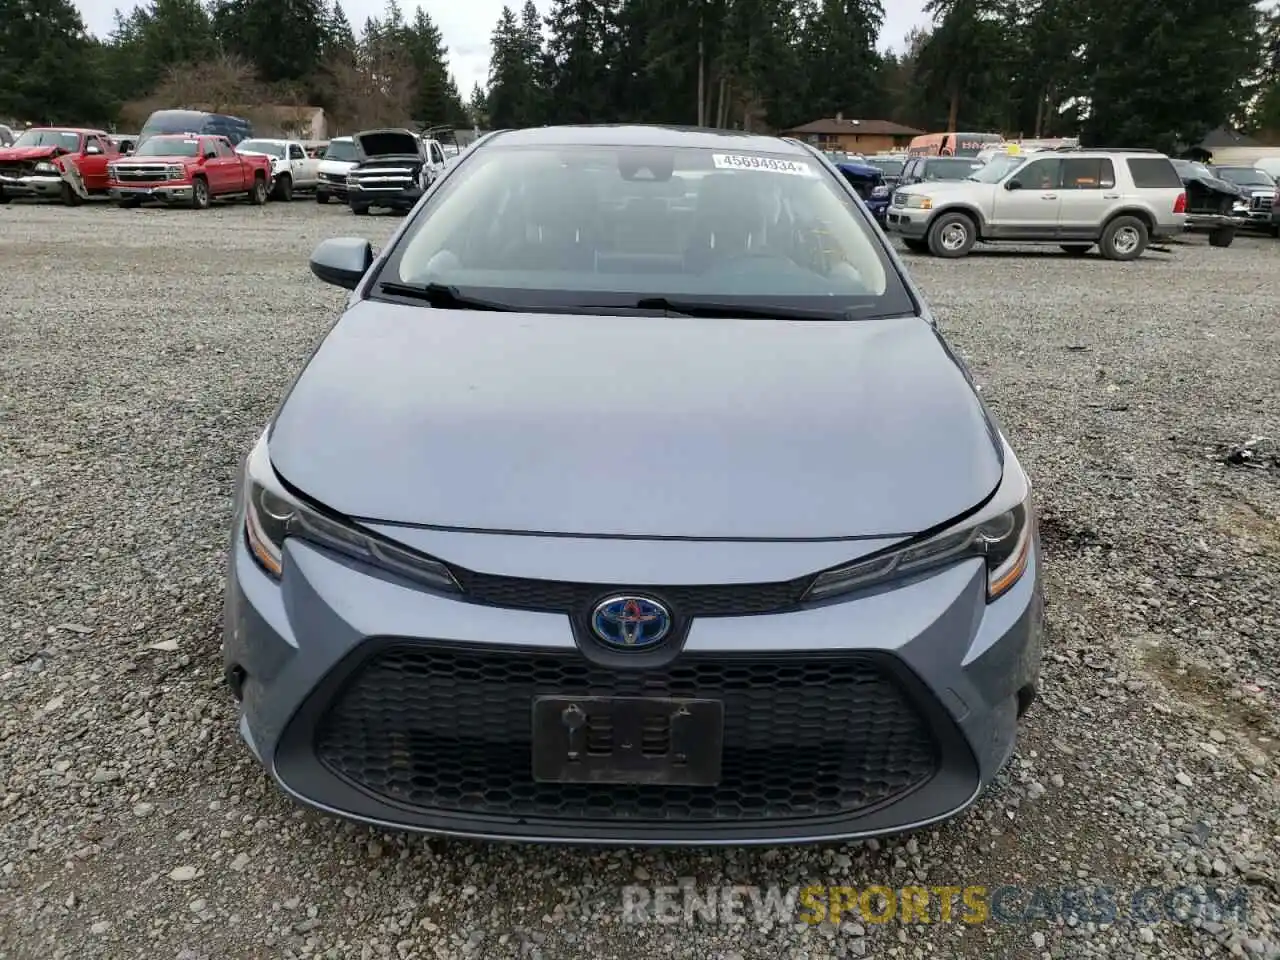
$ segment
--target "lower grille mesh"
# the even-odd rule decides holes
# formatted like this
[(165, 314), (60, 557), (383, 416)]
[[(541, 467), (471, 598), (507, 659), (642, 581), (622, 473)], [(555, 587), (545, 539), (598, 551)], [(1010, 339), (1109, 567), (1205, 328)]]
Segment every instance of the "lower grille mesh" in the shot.
[[(938, 768), (937, 747), (926, 724), (896, 680), (867, 659), (849, 656), (828, 659), (699, 657), (688, 654), (672, 665), (645, 671), (613, 671), (593, 665), (578, 653), (523, 653), (405, 644), (387, 647), (359, 666), (325, 711), (315, 744), (317, 756), (334, 774), (391, 802), (423, 809), (504, 816), (645, 821), (767, 820), (850, 814), (883, 804), (925, 783)], [(534, 696), (549, 695), (695, 697), (722, 699), (725, 705), (724, 756), (721, 782), (715, 787), (538, 783), (531, 774), (531, 706)]]

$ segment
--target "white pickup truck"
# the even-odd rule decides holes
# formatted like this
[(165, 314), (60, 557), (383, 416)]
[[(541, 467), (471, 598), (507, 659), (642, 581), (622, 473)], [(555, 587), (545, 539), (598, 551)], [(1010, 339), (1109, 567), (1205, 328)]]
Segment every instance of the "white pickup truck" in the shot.
[(238, 153), (263, 155), (271, 158), (273, 173), (271, 199), (286, 201), (291, 200), (295, 191), (315, 191), (320, 183), (319, 169), (321, 161), (317, 158), (309, 157), (301, 142), (295, 140), (267, 138), (253, 138), (241, 142), (235, 148)]

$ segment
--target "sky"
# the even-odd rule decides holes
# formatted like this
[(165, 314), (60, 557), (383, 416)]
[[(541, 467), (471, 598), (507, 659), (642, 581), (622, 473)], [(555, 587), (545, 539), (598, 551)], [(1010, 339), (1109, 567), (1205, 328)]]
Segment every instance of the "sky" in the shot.
[[(449, 52), (450, 65), (459, 89), (465, 100), (477, 82), (486, 84), (490, 48), (489, 39), (505, 2), (518, 9), (522, 0), (423, 0), (419, 3), (401, 2), (407, 17), (412, 17), (417, 6), (423, 7), (440, 29)], [(922, 12), (924, 0), (882, 0), (887, 16), (880, 43), (882, 49), (899, 48), (909, 29), (927, 22), (927, 15)], [(76, 0), (89, 31), (105, 37), (113, 27), (115, 7), (128, 11), (138, 4), (132, 0)], [(343, 0), (343, 8), (357, 32), (367, 17), (380, 13), (384, 0)], [(550, 6), (550, 0), (538, 0), (538, 6), (545, 13)]]

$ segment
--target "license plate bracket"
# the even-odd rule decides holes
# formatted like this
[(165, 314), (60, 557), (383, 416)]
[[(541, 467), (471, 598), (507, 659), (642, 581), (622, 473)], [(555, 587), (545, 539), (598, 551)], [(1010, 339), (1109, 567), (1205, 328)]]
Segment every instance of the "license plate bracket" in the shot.
[(534, 779), (541, 782), (713, 786), (720, 782), (723, 745), (723, 701), (675, 698), (544, 696), (535, 698), (532, 707), (532, 762)]

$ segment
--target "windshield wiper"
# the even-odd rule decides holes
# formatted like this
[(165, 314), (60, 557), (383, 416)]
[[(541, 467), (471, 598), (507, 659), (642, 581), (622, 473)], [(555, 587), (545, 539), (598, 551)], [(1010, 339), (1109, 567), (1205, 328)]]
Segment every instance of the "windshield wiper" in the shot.
[(511, 305), (469, 296), (461, 293), (456, 286), (437, 283), (429, 283), (421, 285), (400, 283), (392, 281), (384, 281), (379, 284), (379, 291), (392, 295), (422, 300), (437, 308), (502, 312), (511, 312), (518, 309)]
[(850, 315), (848, 310), (809, 310), (780, 307), (758, 307), (691, 300), (670, 299), (665, 297), (646, 297), (636, 301), (634, 305), (636, 309), (653, 309), (698, 318), (808, 320), (836, 320), (845, 319)]

